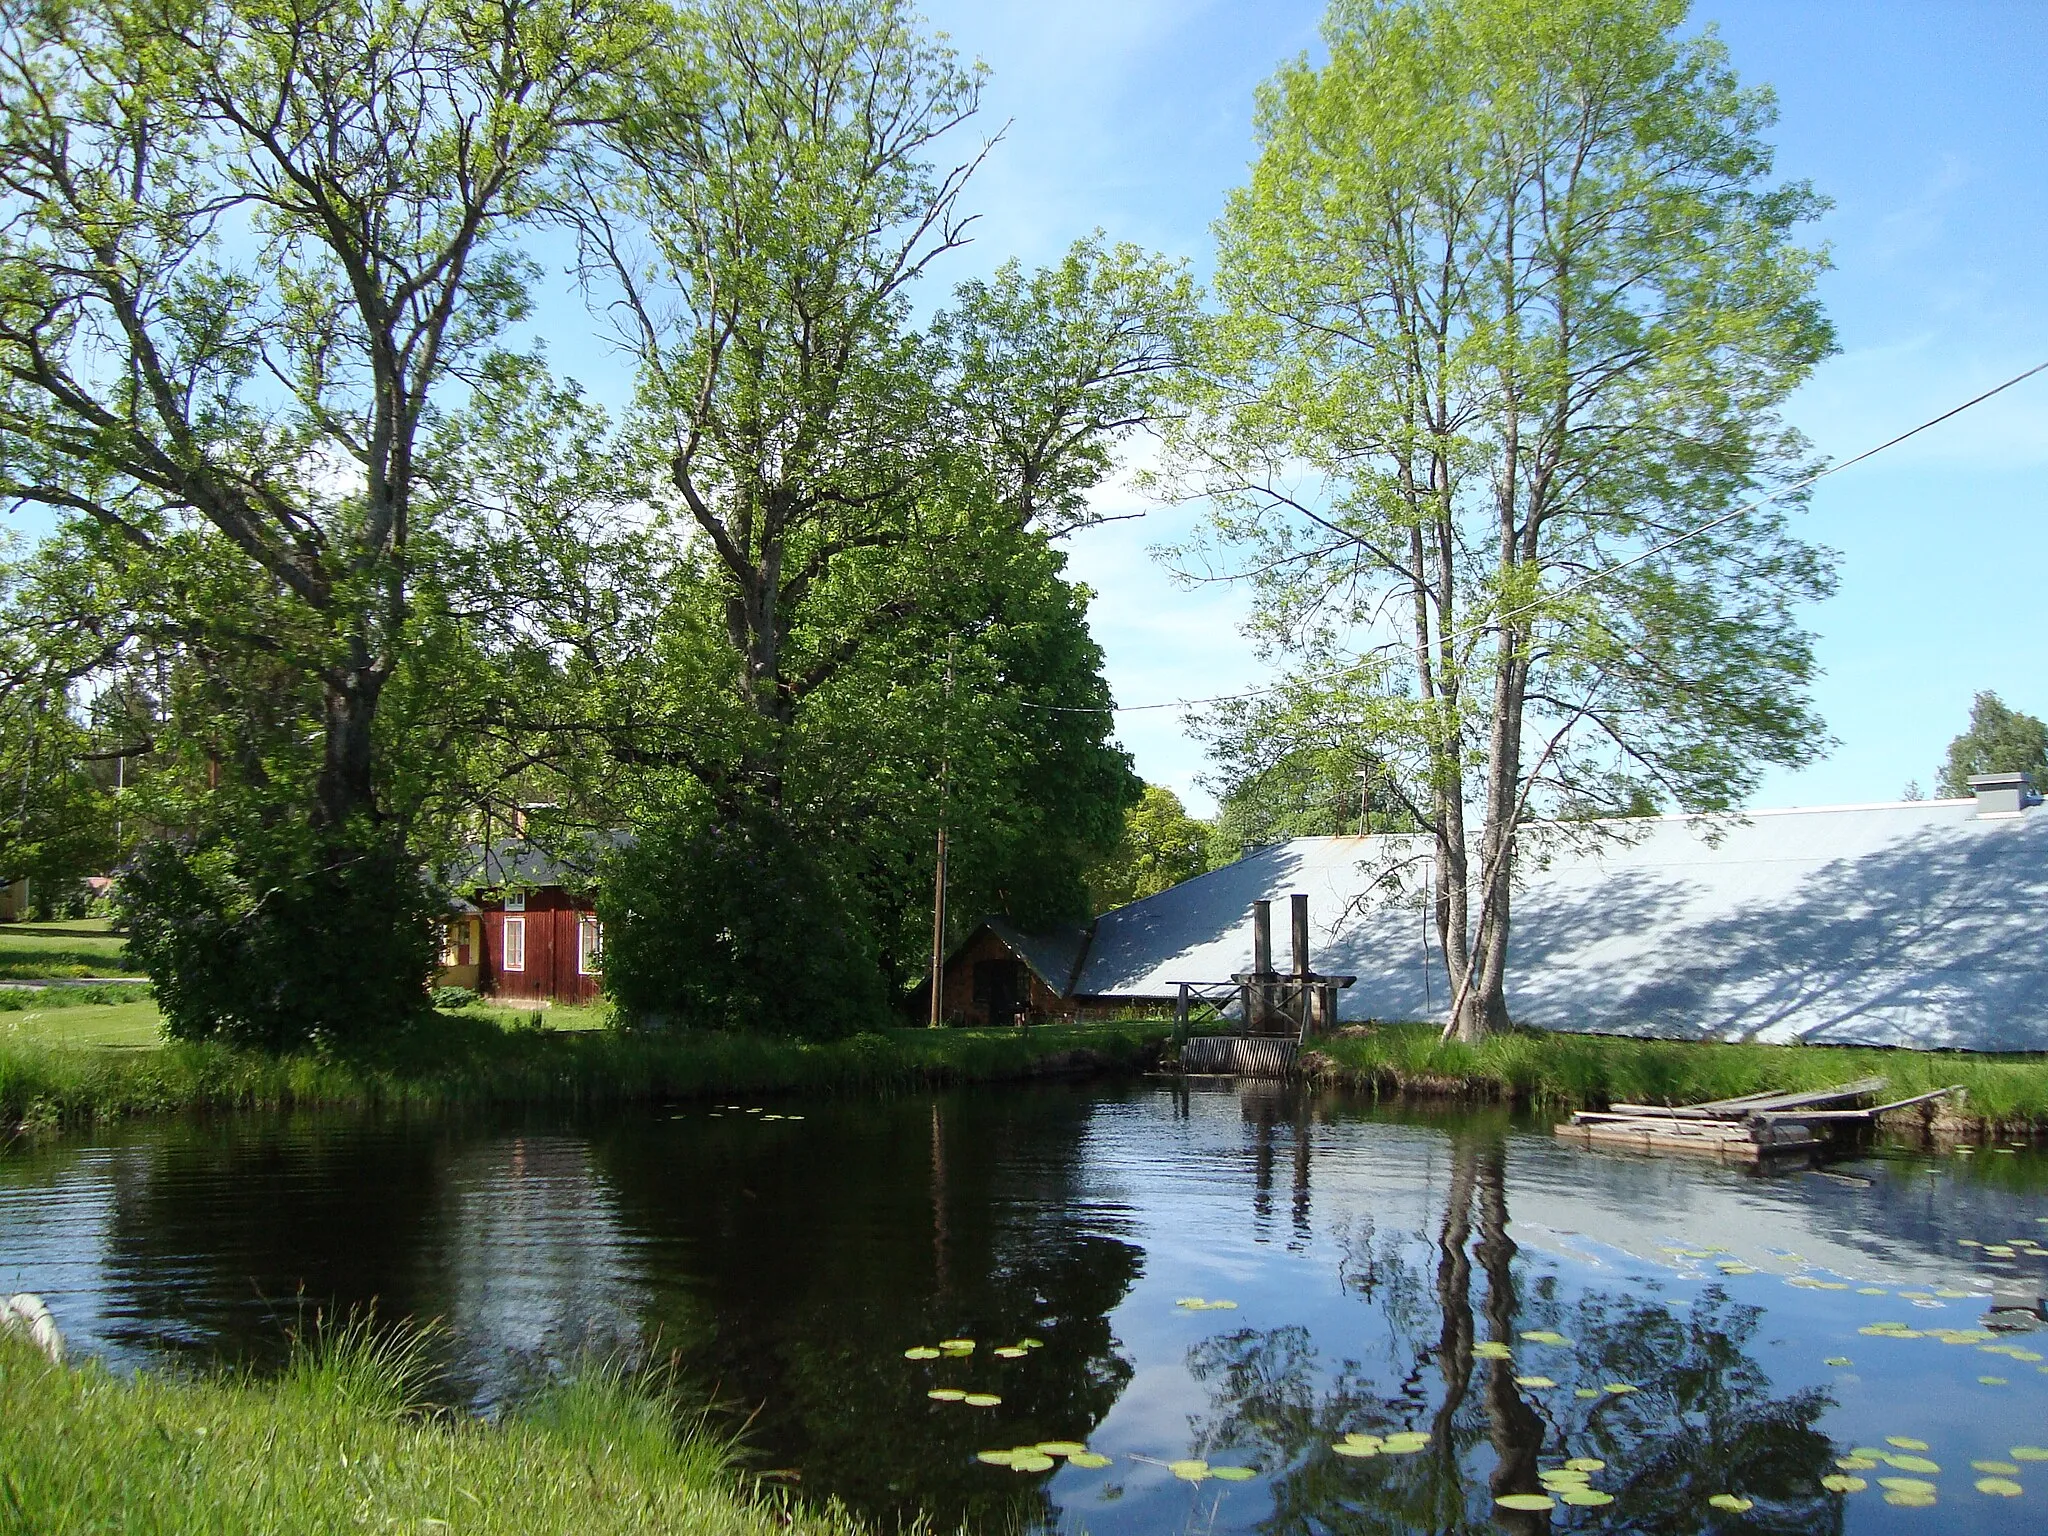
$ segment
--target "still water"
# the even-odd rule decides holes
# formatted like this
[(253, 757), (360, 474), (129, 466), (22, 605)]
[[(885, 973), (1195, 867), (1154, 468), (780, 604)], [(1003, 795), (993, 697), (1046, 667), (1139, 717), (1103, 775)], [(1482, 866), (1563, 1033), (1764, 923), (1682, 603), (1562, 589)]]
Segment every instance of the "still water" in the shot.
[[(119, 1365), (277, 1360), (288, 1328), (317, 1306), (442, 1321), (448, 1394), (488, 1411), (577, 1356), (675, 1357), (745, 1428), (754, 1463), (893, 1525), (910, 1511), (993, 1530), (1035, 1525), (1103, 1533), (1518, 1530), (2039, 1531), (2048, 1526), (2048, 1448), (2048, 1414), (2048, 1330), (2033, 1331), (2048, 1276), (2048, 1156), (2014, 1148), (1946, 1158), (1902, 1151), (1780, 1178), (1566, 1147), (1501, 1115), (1419, 1117), (1265, 1084), (1195, 1091), (1151, 1085), (975, 1091), (878, 1101), (748, 1101), (587, 1121), (305, 1117), (152, 1124), (0, 1154), (0, 1288), (41, 1291), (74, 1345)], [(1081, 1462), (1037, 1456), (1020, 1471), (976, 1455), (1045, 1441), (1086, 1445)], [(947, 1340), (974, 1340), (973, 1352), (905, 1358)], [(1515, 1512), (1496, 1496), (1547, 1497), (1554, 1507)]]

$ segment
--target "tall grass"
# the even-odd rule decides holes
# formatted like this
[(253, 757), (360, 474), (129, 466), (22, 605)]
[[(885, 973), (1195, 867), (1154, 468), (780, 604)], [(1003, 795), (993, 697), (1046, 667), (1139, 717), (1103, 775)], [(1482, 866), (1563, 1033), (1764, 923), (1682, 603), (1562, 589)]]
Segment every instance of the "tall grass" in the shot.
[(303, 1351), (277, 1379), (117, 1377), (95, 1362), (67, 1370), (12, 1337), (0, 1337), (0, 1525), (51, 1536), (91, 1532), (141, 1536), (202, 1531), (235, 1536), (355, 1530), (474, 1533), (478, 1536), (626, 1536), (640, 1532), (689, 1532), (696, 1536), (858, 1536), (858, 1526), (840, 1510), (813, 1511), (746, 1486), (726, 1445), (697, 1426), (681, 1432), (666, 1402), (614, 1371), (591, 1371), (549, 1389), (526, 1409), (492, 1423), (425, 1411), (417, 1394), (418, 1351), (405, 1334), (354, 1329)]
[(1958, 1084), (1967, 1090), (1961, 1116), (1995, 1130), (2048, 1127), (2048, 1056), (1667, 1041), (1527, 1031), (1499, 1034), (1473, 1046), (1453, 1041), (1439, 1048), (1434, 1026), (1382, 1025), (1368, 1035), (1317, 1041), (1321, 1077), (1393, 1095), (1451, 1095), (1502, 1099), (1542, 1107), (1602, 1107), (1615, 1102), (1674, 1104), (1718, 1099), (1765, 1091), (1799, 1091), (1829, 1087), (1866, 1077), (1884, 1077), (1892, 1100)]
[(996, 1031), (898, 1030), (816, 1045), (768, 1035), (505, 1029), (488, 1019), (443, 1014), (431, 1022), (394, 1033), (374, 1051), (345, 1055), (308, 1052), (275, 1056), (206, 1043), (170, 1042), (156, 1049), (104, 1053), (45, 1041), (0, 1039), (0, 1123), (49, 1129), (118, 1116), (188, 1108), (383, 1107), (431, 1108), (499, 1103), (545, 1103), (582, 1106), (748, 1092), (838, 1093), (1020, 1078), (1067, 1066), (1137, 1068), (1155, 1058), (1169, 1026), (1138, 1023)]

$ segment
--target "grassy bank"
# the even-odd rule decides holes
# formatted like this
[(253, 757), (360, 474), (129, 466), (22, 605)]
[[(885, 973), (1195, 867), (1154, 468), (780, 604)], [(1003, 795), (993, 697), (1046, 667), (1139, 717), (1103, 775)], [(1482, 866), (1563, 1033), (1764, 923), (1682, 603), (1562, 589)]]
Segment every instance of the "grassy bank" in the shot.
[(1632, 1040), (1615, 1037), (1523, 1032), (1500, 1035), (1472, 1047), (1454, 1042), (1438, 1048), (1435, 1026), (1397, 1024), (1319, 1042), (1309, 1069), (1318, 1079), (1398, 1097), (1441, 1096), (1510, 1101), (1544, 1109), (1602, 1108), (1612, 1103), (1689, 1103), (1767, 1091), (1797, 1091), (1828, 1087), (1865, 1077), (1884, 1077), (1893, 1100), (1960, 1083), (1968, 1096), (1943, 1122), (1994, 1132), (2048, 1130), (2048, 1055), (2001, 1056), (1845, 1047), (1787, 1046)]
[(324, 1352), (303, 1354), (280, 1378), (176, 1380), (148, 1374), (119, 1379), (94, 1362), (75, 1370), (58, 1367), (13, 1337), (0, 1337), (0, 1435), (9, 1449), (0, 1468), (0, 1527), (38, 1533), (293, 1533), (366, 1529), (518, 1536), (546, 1533), (688, 1532), (722, 1536), (857, 1536), (853, 1521), (833, 1512), (814, 1512), (753, 1490), (737, 1472), (726, 1446), (701, 1434), (677, 1434), (668, 1405), (602, 1373), (546, 1391), (519, 1413), (493, 1423), (416, 1411), (403, 1346), (372, 1346), (359, 1334)]
[(0, 1026), (0, 1124), (50, 1129), (120, 1116), (183, 1109), (319, 1107), (443, 1107), (505, 1103), (592, 1105), (744, 1093), (831, 1093), (1024, 1078), (1065, 1071), (1135, 1069), (1154, 1059), (1169, 1027), (1164, 1024), (1115, 1024), (988, 1031), (905, 1029), (814, 1045), (769, 1036), (625, 1033), (610, 1030), (532, 1027), (524, 1016), (458, 1012), (392, 1035), (374, 1051), (274, 1056), (204, 1043), (168, 1042), (137, 1050), (83, 1043), (103, 1027), (82, 1007), (38, 1017), (35, 1031)]
[(133, 974), (140, 969), (127, 958), (124, 937), (112, 932), (106, 919), (78, 919), (47, 922), (21, 922), (0, 924), (0, 980), (23, 980)]

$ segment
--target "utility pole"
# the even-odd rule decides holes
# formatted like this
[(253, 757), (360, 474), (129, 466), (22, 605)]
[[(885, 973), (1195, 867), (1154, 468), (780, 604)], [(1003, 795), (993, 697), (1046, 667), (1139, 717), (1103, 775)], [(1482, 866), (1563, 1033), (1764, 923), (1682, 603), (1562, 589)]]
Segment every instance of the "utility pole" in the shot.
[(1371, 768), (1359, 768), (1355, 773), (1360, 783), (1360, 836), (1368, 835), (1370, 831), (1368, 807), (1368, 790)]
[(930, 1014), (928, 1027), (937, 1028), (943, 1024), (943, 978), (948, 852), (949, 741), (950, 702), (954, 676), (952, 647), (949, 641), (941, 726), (941, 792), (935, 866), (934, 913), (930, 976)]

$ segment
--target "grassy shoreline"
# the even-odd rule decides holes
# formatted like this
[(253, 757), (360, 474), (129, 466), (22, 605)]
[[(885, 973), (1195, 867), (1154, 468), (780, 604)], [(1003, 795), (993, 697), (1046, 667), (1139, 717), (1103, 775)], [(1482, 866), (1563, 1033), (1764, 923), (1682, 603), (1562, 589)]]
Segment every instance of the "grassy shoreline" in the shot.
[[(373, 1053), (270, 1055), (208, 1043), (178, 1042), (108, 1049), (67, 1043), (59, 1036), (0, 1035), (0, 1126), (48, 1131), (133, 1115), (177, 1111), (330, 1107), (431, 1109), (518, 1103), (577, 1106), (688, 1099), (718, 1094), (866, 1092), (1108, 1071), (1137, 1071), (1155, 1062), (1171, 1027), (1161, 1021), (996, 1031), (901, 1029), (815, 1045), (772, 1036), (703, 1033), (647, 1034), (587, 1028), (506, 1027), (488, 1015), (441, 1014), (431, 1023), (397, 1033)], [(89, 1011), (67, 1008), (63, 1024)]]
[(705, 1536), (860, 1536), (861, 1527), (841, 1509), (814, 1510), (749, 1483), (726, 1445), (699, 1427), (678, 1432), (672, 1404), (602, 1370), (547, 1388), (513, 1415), (492, 1421), (419, 1411), (404, 1331), (377, 1342), (359, 1328), (330, 1348), (303, 1351), (282, 1375), (269, 1379), (232, 1375), (184, 1379), (147, 1372), (120, 1378), (95, 1361), (74, 1369), (52, 1363), (17, 1337), (0, 1336), (0, 1433), (10, 1450), (0, 1471), (0, 1515), (25, 1532), (276, 1533), (360, 1528), (472, 1532), (477, 1536), (690, 1531)]
[(1987, 1055), (1874, 1048), (1644, 1040), (1607, 1036), (1515, 1031), (1472, 1046), (1454, 1042), (1438, 1047), (1435, 1025), (1386, 1023), (1364, 1033), (1317, 1040), (1301, 1066), (1311, 1081), (1402, 1099), (1446, 1098), (1509, 1103), (1540, 1110), (1603, 1108), (1614, 1102), (1689, 1103), (1767, 1091), (1804, 1091), (1880, 1075), (1890, 1085), (1889, 1100), (1960, 1084), (1967, 1096), (1918, 1117), (1938, 1131), (1962, 1136), (2048, 1133), (2048, 1055)]

